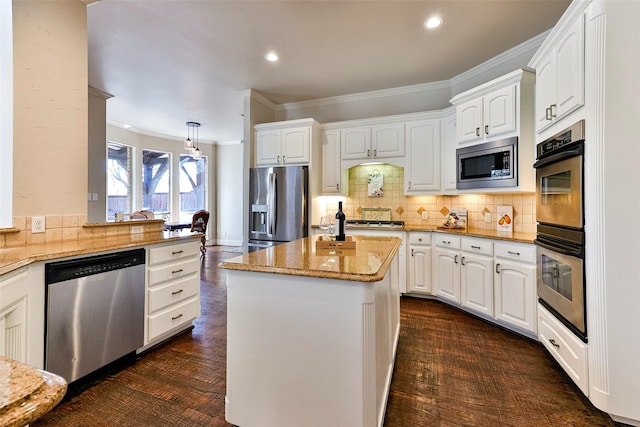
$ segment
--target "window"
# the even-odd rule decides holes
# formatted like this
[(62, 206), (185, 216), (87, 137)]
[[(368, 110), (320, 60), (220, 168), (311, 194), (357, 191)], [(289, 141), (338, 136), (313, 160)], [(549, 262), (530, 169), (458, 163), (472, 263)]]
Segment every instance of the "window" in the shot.
[(142, 209), (150, 211), (164, 216), (170, 212), (170, 154), (168, 153), (149, 150), (143, 150), (142, 158)]
[(107, 167), (107, 220), (115, 220), (115, 213), (130, 213), (132, 209), (132, 147), (120, 144), (108, 142)]
[(206, 157), (201, 157), (197, 158), (190, 155), (180, 155), (180, 177), (179, 181), (180, 199), (179, 213), (181, 222), (190, 221), (193, 215), (197, 210), (206, 209), (207, 203), (207, 162)]

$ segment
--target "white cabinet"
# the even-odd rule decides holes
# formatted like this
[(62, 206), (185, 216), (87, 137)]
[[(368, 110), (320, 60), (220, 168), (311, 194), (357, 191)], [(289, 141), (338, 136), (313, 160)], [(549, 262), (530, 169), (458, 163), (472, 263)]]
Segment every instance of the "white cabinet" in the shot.
[(437, 296), (457, 304), (460, 304), (460, 256), (461, 238), (443, 233), (435, 233), (434, 238), (435, 248), (433, 252), (433, 272), (434, 292)]
[[(321, 192), (325, 194), (347, 194), (348, 188), (343, 187), (341, 163), (340, 138), (340, 129), (327, 129), (322, 132), (322, 177)], [(344, 182), (348, 187), (348, 180)]]
[(588, 362), (588, 348), (586, 344), (579, 339), (570, 331), (553, 315), (538, 303), (538, 316), (539, 340), (575, 383), (585, 395), (589, 395), (588, 374), (589, 367)]
[(440, 119), (431, 119), (429, 120), (424, 120), (405, 122), (407, 151), (406, 164), (404, 177), (405, 181), (405, 194), (414, 194), (429, 191), (440, 191)]
[(398, 157), (404, 157), (405, 149), (404, 123), (389, 123), (370, 126), (349, 127), (342, 129), (341, 138), (342, 160), (371, 160)]
[[(536, 76), (532, 72), (520, 69), (457, 95), (449, 101), (456, 107), (456, 138), (458, 143), (466, 146), (514, 137), (518, 138), (517, 168), (518, 174), (517, 186), (509, 187), (510, 191), (531, 192), (535, 191), (535, 173), (531, 165), (535, 162), (534, 119), (534, 85)], [(505, 192), (507, 188), (480, 188), (472, 192), (500, 191)]]
[(472, 239), (464, 238), (462, 242), (461, 267), (461, 302), (462, 306), (487, 316), (492, 317), (494, 308), (493, 299), (493, 242), (487, 239)]
[(558, 39), (535, 55), (529, 65), (536, 69), (535, 110), (535, 132), (540, 133), (572, 112), (584, 105), (585, 80), (584, 63), (585, 48), (584, 21), (584, 15), (580, 15), (575, 21)]
[(4, 275), (0, 276), (0, 355), (39, 368), (44, 368), (44, 295), (45, 291), (44, 280), (44, 270), (40, 262), (29, 266), (20, 268)]
[(398, 284), (400, 293), (407, 293), (407, 271), (406, 248), (406, 234), (404, 231), (382, 230), (348, 229), (345, 234), (350, 235), (375, 236), (383, 236), (396, 237), (400, 238), (402, 242), (398, 250), (398, 258), (399, 265)]
[(409, 279), (407, 285), (407, 292), (412, 293), (419, 293), (432, 294), (432, 277), (431, 270), (432, 260), (431, 233), (425, 232), (408, 232), (409, 250), (409, 257), (408, 261), (409, 267)]
[(499, 89), (482, 97), (471, 100), (457, 106), (457, 138), (459, 143), (470, 142), (478, 142), (490, 139), (500, 135), (516, 132), (516, 114), (517, 110), (516, 97), (516, 85), (512, 85), (505, 88)]
[(456, 127), (456, 118), (455, 109), (451, 108), (442, 119), (441, 130), (441, 155), (442, 159), (441, 163), (442, 177), (442, 190), (449, 193), (456, 190), (457, 176), (457, 169), (456, 150), (457, 146)]
[(300, 165), (309, 164), (311, 160), (311, 156), (313, 140), (315, 135), (314, 128), (318, 126), (314, 120), (310, 119), (302, 119), (291, 121), (259, 124), (254, 127), (255, 133), (255, 162), (256, 166), (271, 166)]
[(535, 263), (535, 246), (528, 244), (506, 243), (496, 243), (495, 248), (496, 260), (494, 279), (495, 285), (495, 318), (505, 323), (535, 334), (537, 331)]
[(175, 243), (151, 246), (148, 250), (148, 262), (146, 303), (147, 321), (145, 327), (145, 344), (151, 344), (156, 343), (190, 326), (192, 320), (200, 316), (200, 243), (198, 239), (185, 243)]

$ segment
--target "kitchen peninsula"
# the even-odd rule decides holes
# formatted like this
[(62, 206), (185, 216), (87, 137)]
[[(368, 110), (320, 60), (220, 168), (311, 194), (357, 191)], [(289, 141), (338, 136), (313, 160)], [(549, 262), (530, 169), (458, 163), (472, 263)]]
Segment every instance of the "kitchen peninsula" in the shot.
[(399, 330), (398, 252), (401, 242), (399, 238), (354, 236), (356, 249), (316, 249), (317, 235), (233, 258), (219, 265), (227, 271), (227, 377), (226, 420), (241, 427), (294, 425), (317, 426), (382, 426), (394, 362)]

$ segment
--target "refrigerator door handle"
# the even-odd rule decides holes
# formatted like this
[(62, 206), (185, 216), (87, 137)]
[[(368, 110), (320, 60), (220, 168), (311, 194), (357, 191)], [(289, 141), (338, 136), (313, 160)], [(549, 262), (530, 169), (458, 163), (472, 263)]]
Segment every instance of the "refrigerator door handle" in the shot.
[(268, 203), (268, 210), (267, 214), (268, 218), (268, 234), (271, 235), (275, 234), (275, 228), (276, 206), (277, 201), (276, 186), (276, 173), (270, 173), (268, 178), (269, 182), (269, 195), (270, 199)]

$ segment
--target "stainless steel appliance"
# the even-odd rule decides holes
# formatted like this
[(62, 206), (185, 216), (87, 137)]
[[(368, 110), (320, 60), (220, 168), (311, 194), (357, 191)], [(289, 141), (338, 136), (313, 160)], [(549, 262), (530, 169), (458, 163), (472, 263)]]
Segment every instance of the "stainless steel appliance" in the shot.
[(538, 159), (534, 165), (536, 169), (537, 208), (536, 215), (538, 224), (536, 240), (537, 252), (537, 289), (540, 302), (583, 341), (587, 341), (586, 303), (584, 265), (585, 257), (583, 201), (583, 192), (584, 173), (583, 167), (584, 145), (584, 121), (580, 121), (538, 145), (537, 149)]
[(45, 264), (45, 278), (47, 298), (46, 311), (45, 369), (61, 376), (70, 383), (144, 346), (145, 249), (136, 249), (107, 254)]
[(250, 252), (282, 243), (299, 239), (308, 236), (308, 169), (305, 165), (297, 167), (278, 167), (256, 168), (250, 169), (249, 211), (249, 239), (248, 246)]
[(518, 185), (518, 137), (513, 137), (456, 149), (457, 169), (457, 176), (456, 189), (513, 187)]

